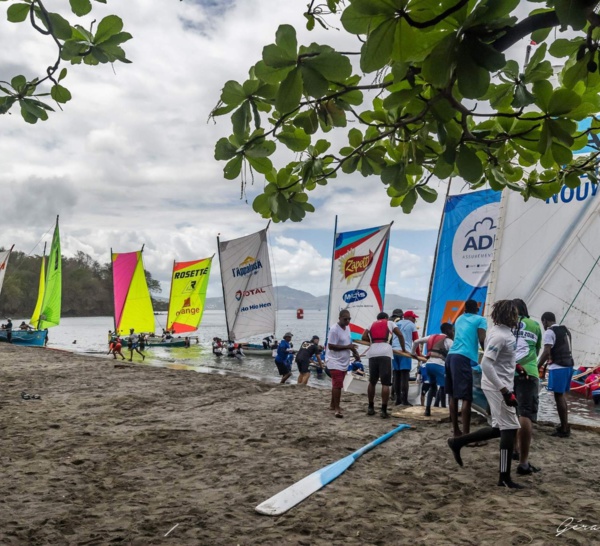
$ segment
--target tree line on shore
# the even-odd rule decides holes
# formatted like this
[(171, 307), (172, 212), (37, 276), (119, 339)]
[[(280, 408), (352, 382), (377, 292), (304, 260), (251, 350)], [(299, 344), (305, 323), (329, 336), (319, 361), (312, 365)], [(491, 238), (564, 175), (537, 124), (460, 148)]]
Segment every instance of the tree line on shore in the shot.
[[(62, 257), (62, 316), (72, 317), (85, 316), (109, 316), (113, 314), (113, 296), (111, 267), (109, 263), (102, 264), (80, 251), (73, 257)], [(38, 292), (41, 256), (29, 256), (19, 251), (13, 251), (10, 257), (0, 297), (0, 316), (4, 317), (8, 316), (25, 317), (31, 314), (35, 305)], [(145, 271), (149, 289), (153, 293), (161, 293), (160, 281), (154, 280), (149, 272)], [(153, 300), (154, 310), (164, 310), (166, 303)]]

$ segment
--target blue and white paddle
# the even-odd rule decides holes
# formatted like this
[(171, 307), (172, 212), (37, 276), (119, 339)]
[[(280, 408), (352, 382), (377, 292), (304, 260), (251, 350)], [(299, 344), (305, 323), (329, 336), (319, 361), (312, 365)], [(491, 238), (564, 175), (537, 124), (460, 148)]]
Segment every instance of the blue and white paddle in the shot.
[(408, 424), (401, 424), (396, 428), (351, 454), (311, 474), (260, 504), (255, 509), (258, 513), (274, 516), (279, 515), (284, 513), (326, 485), (334, 480), (343, 473), (362, 455), (373, 448), (387, 440), (402, 430), (410, 428)]

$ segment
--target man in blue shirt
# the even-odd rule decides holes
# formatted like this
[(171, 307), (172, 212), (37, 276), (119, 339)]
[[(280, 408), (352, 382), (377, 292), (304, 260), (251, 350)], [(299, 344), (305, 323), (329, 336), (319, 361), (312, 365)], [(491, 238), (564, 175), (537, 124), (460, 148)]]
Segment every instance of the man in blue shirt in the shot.
[(275, 362), (281, 379), (280, 383), (284, 384), (292, 374), (291, 367), (287, 364), (289, 355), (294, 353), (290, 343), (293, 336), (289, 331), (283, 336), (283, 340), (278, 345), (276, 353)]
[[(411, 357), (406, 357), (394, 354), (393, 366), (394, 374), (394, 390), (396, 397), (395, 405), (413, 406), (408, 400), (408, 394), (410, 377), (410, 373), (412, 366), (412, 361)], [(393, 336), (392, 349), (401, 350), (411, 353), (413, 341), (419, 337), (415, 323), (418, 317), (414, 312), (409, 310), (403, 313), (403, 318), (395, 323), (404, 337), (404, 349), (401, 345), (397, 336)]]
[[(448, 353), (445, 363), (446, 378), (445, 383), (446, 393), (449, 397), (450, 418), (452, 423), (454, 438), (470, 432), (471, 406), (473, 398), (473, 389), (472, 362), (478, 363), (478, 350), (480, 345), (483, 350), (487, 326), (486, 320), (478, 314), (480, 305), (474, 300), (467, 300), (465, 304), (465, 313), (456, 320), (454, 342)], [(458, 405), (460, 399), (462, 403), (461, 415), (462, 419), (462, 432), (458, 424)]]

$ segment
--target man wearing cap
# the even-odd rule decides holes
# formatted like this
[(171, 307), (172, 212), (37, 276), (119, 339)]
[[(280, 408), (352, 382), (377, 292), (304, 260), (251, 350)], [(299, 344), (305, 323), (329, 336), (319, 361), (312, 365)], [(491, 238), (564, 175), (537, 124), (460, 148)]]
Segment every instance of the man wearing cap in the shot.
[(289, 332), (284, 334), (283, 339), (279, 344), (276, 351), (275, 363), (281, 378), (280, 384), (284, 384), (291, 375), (291, 368), (287, 366), (286, 362), (290, 354), (294, 352), (290, 343), (293, 336), (293, 334)]
[(316, 356), (317, 364), (322, 367), (322, 362), (320, 358), (319, 341), (319, 337), (315, 334), (310, 341), (303, 342), (296, 356), (296, 363), (299, 371), (298, 384), (307, 384), (310, 376), (309, 365), (312, 357)]
[[(394, 378), (395, 382), (394, 386), (394, 390), (396, 397), (395, 405), (402, 405), (409, 406), (413, 405), (408, 400), (408, 396), (410, 373), (412, 366), (412, 358), (394, 354), (393, 369), (396, 372)], [(403, 319), (396, 323), (404, 338), (405, 349), (408, 353), (412, 351), (412, 345), (413, 341), (419, 338), (415, 322), (418, 317), (413, 311), (409, 310), (403, 313)], [(399, 346), (396, 350), (404, 350)]]

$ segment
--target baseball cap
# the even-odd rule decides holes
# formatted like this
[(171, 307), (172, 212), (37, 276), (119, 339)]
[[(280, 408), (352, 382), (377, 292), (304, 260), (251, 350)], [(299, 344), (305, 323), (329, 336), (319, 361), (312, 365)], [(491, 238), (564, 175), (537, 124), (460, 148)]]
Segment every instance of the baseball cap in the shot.
[(293, 334), (290, 332), (286, 332), (288, 333), (285, 333), (283, 337), (285, 338), (286, 337), (293, 337)]
[(402, 316), (403, 314), (403, 313), (402, 309), (396, 308), (398, 309), (394, 309), (392, 313), (392, 316)]
[(416, 319), (419, 318), (414, 312), (409, 310), (409, 311), (404, 312), (404, 318), (412, 318)]

